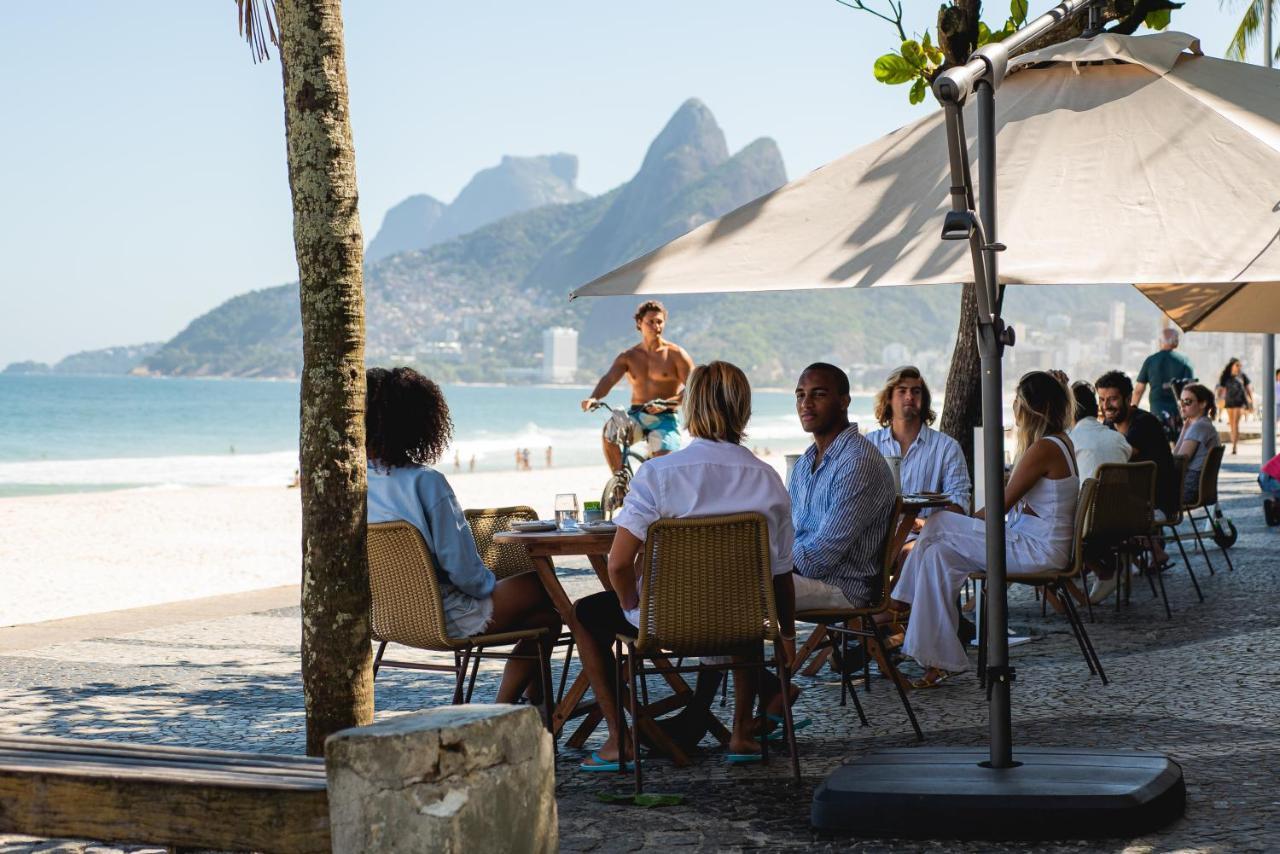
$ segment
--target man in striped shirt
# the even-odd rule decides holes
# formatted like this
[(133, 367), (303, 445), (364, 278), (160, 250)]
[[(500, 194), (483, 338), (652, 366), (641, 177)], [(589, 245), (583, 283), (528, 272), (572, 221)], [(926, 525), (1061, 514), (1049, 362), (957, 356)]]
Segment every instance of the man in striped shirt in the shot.
[(805, 369), (796, 386), (796, 405), (802, 428), (813, 435), (814, 442), (794, 467), (790, 487), (795, 538), (793, 549), (795, 608), (799, 610), (823, 608), (864, 607), (880, 597), (880, 555), (896, 492), (892, 474), (880, 451), (849, 421), (850, 389), (847, 375), (840, 369), (827, 363), (816, 363)]

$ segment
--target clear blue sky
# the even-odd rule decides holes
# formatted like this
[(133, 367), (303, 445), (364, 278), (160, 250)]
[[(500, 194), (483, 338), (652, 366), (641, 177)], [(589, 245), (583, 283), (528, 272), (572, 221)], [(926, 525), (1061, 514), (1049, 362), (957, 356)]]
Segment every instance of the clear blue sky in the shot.
[[(0, 35), (0, 99), (4, 130), (0, 144), (0, 365), (27, 358), (51, 361), (78, 350), (169, 338), (197, 316), (236, 294), (295, 280), (278, 62), (254, 65), (236, 30), (233, 0), (155, 4), (88, 1), (72, 4), (21, 3), (6, 8)], [(345, 11), (348, 68), (365, 241), (371, 239), (387, 208), (411, 194), (425, 192), (449, 202), (472, 174), (508, 155), (568, 151), (580, 157), (580, 186), (593, 193), (607, 190), (633, 175), (650, 140), (684, 99), (696, 95), (710, 106), (735, 150), (762, 135), (777, 139), (792, 178), (933, 109), (907, 105), (905, 88), (878, 85), (869, 73), (874, 58), (895, 45), (888, 25), (828, 0), (663, 0), (625, 4), (569, 0), (541, 3), (422, 0), (348, 0)], [(1174, 19), (1175, 28), (1201, 36), (1206, 52), (1220, 56), (1239, 13), (1220, 13), (1217, 0), (1192, 0)], [(936, 16), (937, 1), (908, 0), (918, 28)], [(1053, 4), (1032, 0), (1033, 13)]]

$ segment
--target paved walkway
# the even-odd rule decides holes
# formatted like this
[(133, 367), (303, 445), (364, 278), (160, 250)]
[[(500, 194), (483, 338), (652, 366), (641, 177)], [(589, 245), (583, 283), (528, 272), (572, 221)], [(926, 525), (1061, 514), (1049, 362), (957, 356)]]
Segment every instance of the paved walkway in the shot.
[[(1233, 574), (1212, 548), (1217, 574), (1210, 578), (1199, 555), (1192, 556), (1207, 602), (1199, 604), (1180, 565), (1165, 575), (1174, 615), (1169, 622), (1143, 583), (1127, 609), (1101, 608), (1089, 629), (1113, 684), (1105, 688), (1089, 674), (1062, 619), (1041, 614), (1029, 595), (1014, 593), (1012, 622), (1032, 629), (1037, 641), (1014, 649), (1014, 744), (1107, 746), (1164, 750), (1183, 765), (1188, 785), (1188, 815), (1159, 834), (1128, 842), (1080, 843), (1036, 850), (1087, 851), (1274, 851), (1280, 819), (1280, 723), (1275, 708), (1280, 676), (1280, 577), (1275, 560), (1280, 530), (1264, 527), (1251, 464), (1230, 464), (1223, 477), (1224, 507), (1240, 530)], [(219, 600), (0, 631), (0, 662), (10, 687), (0, 699), (0, 731), (291, 753), (303, 751), (303, 719), (298, 663), (299, 613), (287, 588), (230, 603)], [(875, 746), (913, 744), (901, 707), (886, 682), (877, 682), (864, 701), (872, 726), (859, 728), (851, 709), (840, 709), (834, 679), (804, 680), (800, 711), (816, 723), (801, 734), (803, 787), (791, 786), (786, 761), (730, 770), (709, 745), (692, 769), (679, 770), (660, 760), (646, 764), (650, 791), (684, 793), (684, 805), (656, 810), (602, 805), (595, 793), (626, 785), (575, 770), (583, 754), (563, 750), (556, 770), (563, 850), (610, 852), (663, 847), (685, 850), (1020, 850), (1016, 845), (855, 841), (813, 833), (806, 821), (812, 788), (843, 759)], [(971, 674), (912, 697), (930, 745), (985, 744), (986, 703)], [(377, 682), (379, 715), (448, 701), (448, 678), (388, 670)], [(117, 851), (113, 848), (0, 837), (0, 851)], [(566, 573), (571, 596), (596, 589), (593, 574), (584, 566)], [(491, 696), (495, 671), (486, 671), (476, 697)]]

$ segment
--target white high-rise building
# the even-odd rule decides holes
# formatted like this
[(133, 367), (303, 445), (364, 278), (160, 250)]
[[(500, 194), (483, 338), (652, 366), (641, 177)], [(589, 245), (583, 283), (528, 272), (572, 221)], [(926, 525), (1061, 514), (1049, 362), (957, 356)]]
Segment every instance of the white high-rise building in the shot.
[(574, 329), (559, 327), (544, 329), (543, 338), (543, 366), (542, 377), (544, 382), (553, 383), (569, 383), (574, 380), (577, 370), (577, 345), (578, 333)]

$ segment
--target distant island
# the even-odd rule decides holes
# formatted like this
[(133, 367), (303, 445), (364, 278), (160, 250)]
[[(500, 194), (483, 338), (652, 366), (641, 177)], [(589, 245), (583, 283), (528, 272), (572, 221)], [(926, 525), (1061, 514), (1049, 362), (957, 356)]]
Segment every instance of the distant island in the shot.
[(53, 365), (35, 361), (26, 361), (11, 363), (1, 373), (22, 375), (45, 374), (124, 375), (144, 371), (141, 364), (164, 345), (162, 341), (137, 345), (119, 346), (80, 352), (67, 356)]

